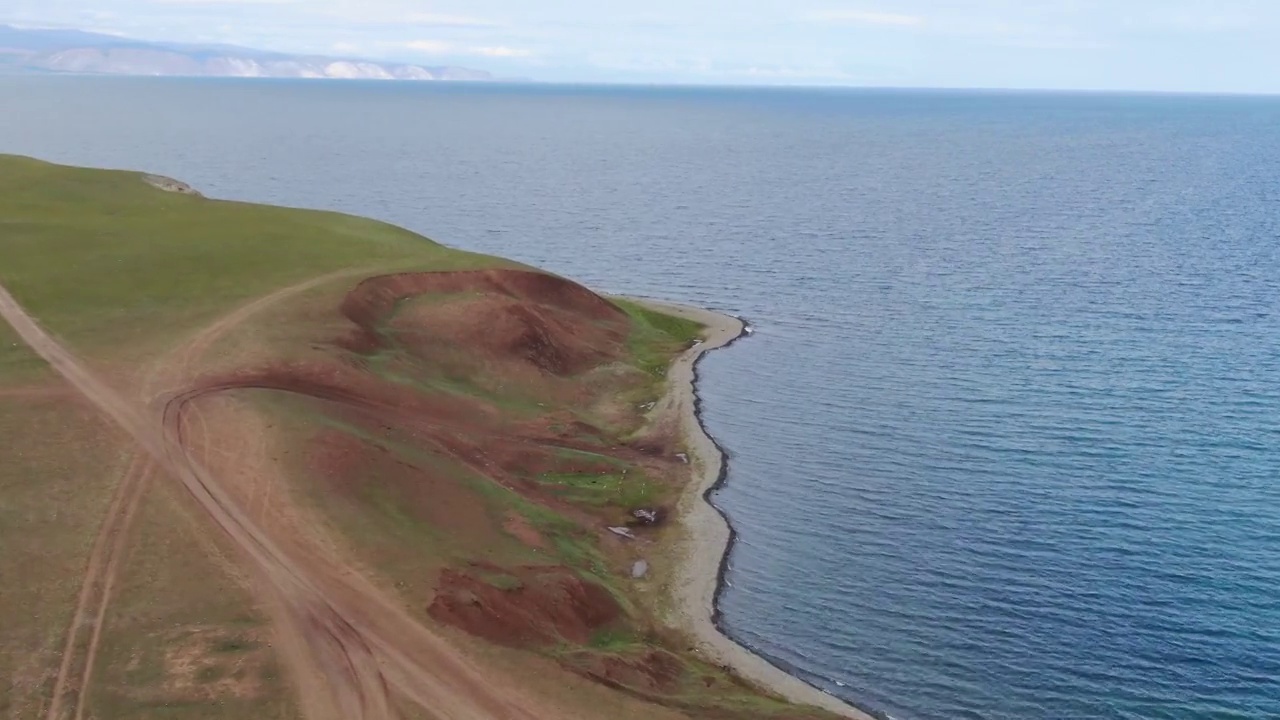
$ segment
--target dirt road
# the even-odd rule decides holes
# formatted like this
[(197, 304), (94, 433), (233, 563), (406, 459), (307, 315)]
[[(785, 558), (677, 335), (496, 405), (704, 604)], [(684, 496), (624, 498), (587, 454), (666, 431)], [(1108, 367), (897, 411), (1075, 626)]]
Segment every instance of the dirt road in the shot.
[(0, 314), (25, 342), (85, 398), (132, 437), (165, 475), (181, 483), (214, 525), (238, 547), (254, 577), (256, 587), (287, 642), (280, 652), (302, 685), (303, 709), (312, 720), (394, 719), (394, 697), (412, 702), (440, 720), (532, 720), (538, 716), (526, 709), (526, 700), (484, 675), (441, 638), (409, 616), (398, 604), (348, 567), (330, 565), (323, 554), (307, 554), (305, 546), (272, 536), (243, 510), (216, 477), (194, 459), (180, 439), (181, 421), (139, 402), (132, 402), (105, 383), (37, 324), (5, 287), (0, 286)]
[[(90, 553), (71, 623), (66, 632), (60, 665), (45, 720), (62, 720), (65, 704), (69, 704), (76, 720), (82, 720), (86, 709), (85, 696), (91, 684), (105, 617), (113, 596), (114, 585), (129, 539), (134, 517), (157, 466), (148, 454), (141, 452), (134, 456), (114, 492)], [(151, 368), (143, 384), (142, 397), (149, 398), (163, 388), (176, 386), (190, 380), (196, 372), (196, 364), (214, 344), (244, 322), (264, 309), (330, 280), (355, 273), (344, 271), (311, 279), (276, 291), (244, 305), (206, 327), (176, 350), (157, 361)], [(54, 388), (33, 389), (49, 395), (77, 396), (75, 388), (60, 385)], [(85, 647), (83, 655), (77, 650)], [(91, 606), (97, 609), (90, 615)]]

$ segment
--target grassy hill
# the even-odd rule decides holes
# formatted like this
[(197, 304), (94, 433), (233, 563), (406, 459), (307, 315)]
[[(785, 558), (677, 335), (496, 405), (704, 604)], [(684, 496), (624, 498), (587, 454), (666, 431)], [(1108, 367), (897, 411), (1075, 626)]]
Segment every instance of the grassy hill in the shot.
[(0, 715), (8, 717), (307, 718), (455, 716), (553, 718), (827, 717), (774, 700), (691, 652), (686, 638), (665, 624), (659, 584), (632, 571), (642, 558), (661, 574), (668, 546), (666, 518), (688, 478), (677, 434), (643, 413), (662, 391), (665, 365), (702, 333), (698, 325), (593, 294), (579, 285), (501, 259), (460, 252), (384, 223), (337, 214), (217, 201), (158, 189), (136, 173), (71, 168), (0, 155), (0, 282), (101, 387), (140, 419), (134, 427), (108, 421), (98, 399), (63, 381), (3, 322), (0, 327), (0, 576), (5, 579), (0, 630)]

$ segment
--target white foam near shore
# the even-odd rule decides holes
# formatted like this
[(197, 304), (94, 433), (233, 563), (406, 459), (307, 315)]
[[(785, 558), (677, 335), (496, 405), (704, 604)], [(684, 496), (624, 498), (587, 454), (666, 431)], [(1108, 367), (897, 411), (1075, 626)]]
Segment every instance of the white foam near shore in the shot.
[(707, 327), (702, 343), (695, 343), (674, 362), (669, 372), (667, 391), (650, 416), (676, 418), (685, 447), (690, 454), (692, 479), (678, 506), (676, 514), (678, 543), (670, 555), (679, 561), (671, 585), (671, 623), (688, 634), (706, 660), (732, 668), (738, 675), (768, 691), (797, 704), (812, 705), (855, 720), (875, 720), (868, 714), (787, 673), (722, 633), (713, 621), (720, 568), (732, 534), (726, 520), (704, 497), (719, 480), (725, 456), (702, 426), (696, 408), (695, 365), (700, 355), (721, 347), (749, 331), (749, 326), (737, 318), (705, 309), (645, 299), (634, 300), (651, 309), (697, 322)]

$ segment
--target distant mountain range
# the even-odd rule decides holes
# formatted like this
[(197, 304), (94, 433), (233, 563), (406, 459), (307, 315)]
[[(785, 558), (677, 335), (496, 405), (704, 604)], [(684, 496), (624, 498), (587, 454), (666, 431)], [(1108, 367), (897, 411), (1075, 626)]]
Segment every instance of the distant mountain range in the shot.
[(430, 81), (434, 80), (479, 81), (494, 80), (487, 71), (451, 66), (429, 66), (379, 62), (350, 58), (285, 54), (227, 45), (195, 45), (142, 41), (75, 30), (25, 29), (0, 25), (0, 73), (60, 73), (167, 76), (364, 79)]

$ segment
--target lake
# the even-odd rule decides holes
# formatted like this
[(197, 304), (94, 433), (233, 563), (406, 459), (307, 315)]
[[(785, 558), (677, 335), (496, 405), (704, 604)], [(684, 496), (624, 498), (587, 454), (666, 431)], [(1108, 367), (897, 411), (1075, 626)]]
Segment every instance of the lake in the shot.
[(0, 150), (75, 164), (143, 169), (184, 179), (211, 196), (345, 211), (392, 221), (454, 246), (513, 257), (575, 278), (597, 289), (686, 301), (744, 315), (758, 332), (703, 362), (701, 390), (709, 429), (732, 454), (728, 482), (715, 498), (738, 532), (721, 601), (727, 632), (823, 688), (898, 719), (1165, 718), (1173, 720), (1280, 717), (1280, 98), (965, 92), (587, 87), (24, 77), (0, 77)]

